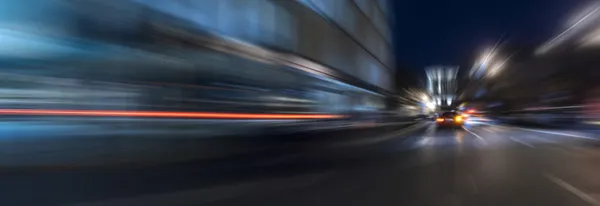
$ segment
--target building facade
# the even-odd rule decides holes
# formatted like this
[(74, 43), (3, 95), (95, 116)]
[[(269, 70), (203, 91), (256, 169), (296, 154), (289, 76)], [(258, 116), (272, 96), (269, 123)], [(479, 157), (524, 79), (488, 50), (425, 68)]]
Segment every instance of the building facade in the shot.
[(458, 66), (432, 66), (426, 68), (427, 80), (427, 91), (432, 98), (433, 102), (438, 106), (451, 106), (453, 102), (456, 97), (457, 87), (457, 80)]
[[(0, 31), (4, 41), (21, 52), (10, 49), (0, 50), (0, 55), (9, 63), (24, 60), (12, 68), (19, 72), (28, 67), (28, 74), (58, 76), (75, 79), (85, 78), (87, 81), (75, 81), (77, 85), (93, 81), (148, 82), (178, 83), (184, 85), (216, 87), (226, 87), (233, 90), (198, 91), (181, 94), (182, 88), (164, 89), (146, 85), (136, 85), (134, 94), (145, 102), (170, 99), (186, 107), (196, 107), (204, 102), (220, 100), (219, 110), (225, 102), (231, 102), (234, 110), (242, 107), (237, 102), (249, 101), (244, 105), (254, 105), (249, 110), (289, 111), (316, 112), (386, 111), (385, 100), (393, 90), (394, 65), (392, 51), (389, 2), (385, 0), (312, 0), (290, 1), (264, 0), (138, 0), (120, 1), (86, 0), (80, 1), (48, 0), (38, 4), (10, 0), (1, 15)], [(225, 95), (222, 91), (249, 91)], [(213, 104), (202, 108), (212, 108)], [(173, 105), (169, 102), (160, 104)]]
[[(295, 63), (307, 66), (316, 64), (320, 71), (335, 79), (382, 94), (373, 99), (383, 98), (384, 92), (392, 92), (393, 86), (394, 65), (392, 51), (392, 37), (391, 33), (389, 4), (387, 0), (372, 1), (368, 0), (312, 0), (292, 1), (240, 0), (183, 1), (161, 0), (134, 0), (149, 7), (194, 23), (200, 29), (212, 32), (258, 46), (292, 54)], [(380, 100), (373, 100), (380, 104)], [(321, 70), (331, 70), (326, 72)]]

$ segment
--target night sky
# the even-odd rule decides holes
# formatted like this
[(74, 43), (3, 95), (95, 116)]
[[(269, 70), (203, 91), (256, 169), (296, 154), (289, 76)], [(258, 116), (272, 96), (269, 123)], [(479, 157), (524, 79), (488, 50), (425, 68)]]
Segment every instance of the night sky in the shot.
[(400, 69), (408, 69), (419, 70), (428, 65), (460, 65), (463, 69), (472, 65), (473, 61), (485, 48), (493, 46), (499, 38), (504, 37), (504, 41), (511, 44), (538, 45), (564, 30), (571, 14), (575, 13), (590, 0), (419, 0), (393, 0), (396, 18), (395, 41), (397, 61)]

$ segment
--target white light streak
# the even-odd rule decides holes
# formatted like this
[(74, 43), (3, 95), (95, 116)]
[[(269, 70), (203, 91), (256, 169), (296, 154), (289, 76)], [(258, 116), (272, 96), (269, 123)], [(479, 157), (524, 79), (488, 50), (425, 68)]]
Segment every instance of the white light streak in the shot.
[(600, 8), (598, 5), (594, 9), (585, 15), (564, 31), (543, 45), (538, 49), (536, 50), (536, 54), (540, 54), (544, 53), (548, 51), (553, 47), (557, 45), (561, 41), (567, 37), (567, 35), (572, 34), (572, 32), (570, 32), (576, 28), (590, 17), (596, 13)]

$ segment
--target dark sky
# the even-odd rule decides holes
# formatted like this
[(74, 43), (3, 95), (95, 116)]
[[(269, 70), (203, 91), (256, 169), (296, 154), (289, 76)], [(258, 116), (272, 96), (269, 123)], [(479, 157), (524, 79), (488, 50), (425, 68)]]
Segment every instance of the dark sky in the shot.
[(395, 42), (397, 62), (400, 67), (415, 69), (420, 69), (426, 66), (439, 64), (450, 65), (459, 65), (463, 67), (470, 67), (474, 58), (487, 47), (492, 47), (503, 35), (506, 43), (522, 45), (539, 45), (563, 30), (570, 16), (591, 0), (391, 0), (394, 4), (394, 10), (396, 17)]

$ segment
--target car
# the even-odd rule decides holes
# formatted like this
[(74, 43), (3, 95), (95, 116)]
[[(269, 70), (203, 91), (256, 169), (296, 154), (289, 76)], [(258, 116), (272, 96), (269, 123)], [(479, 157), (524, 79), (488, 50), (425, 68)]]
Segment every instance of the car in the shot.
[(456, 112), (445, 112), (443, 113), (437, 117), (435, 121), (438, 126), (445, 126), (458, 127), (463, 125), (465, 120), (465, 117), (462, 115)]

